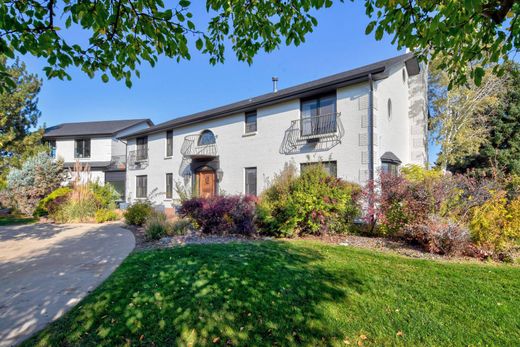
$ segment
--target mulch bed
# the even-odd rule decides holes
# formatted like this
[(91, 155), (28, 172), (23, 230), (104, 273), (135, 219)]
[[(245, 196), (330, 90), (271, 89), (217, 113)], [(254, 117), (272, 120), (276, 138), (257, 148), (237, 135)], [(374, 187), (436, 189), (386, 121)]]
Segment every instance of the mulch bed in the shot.
[[(303, 240), (317, 241), (349, 247), (354, 247), (375, 250), (392, 254), (397, 254), (413, 258), (436, 260), (459, 261), (467, 261), (480, 262), (476, 258), (460, 256), (449, 256), (430, 253), (426, 252), (419, 247), (411, 245), (401, 240), (377, 237), (372, 237), (353, 235), (323, 235), (319, 236), (306, 236), (295, 239), (279, 239), (284, 241)], [(123, 224), (124, 227), (132, 231), (136, 240), (135, 251), (169, 248), (182, 245), (191, 244), (203, 244), (237, 242), (247, 242), (263, 240), (271, 240), (275, 239), (271, 237), (254, 236), (250, 237), (239, 235), (208, 235), (193, 231), (185, 235), (179, 236), (170, 236), (164, 237), (158, 240), (149, 240), (146, 236), (143, 227), (129, 226)]]

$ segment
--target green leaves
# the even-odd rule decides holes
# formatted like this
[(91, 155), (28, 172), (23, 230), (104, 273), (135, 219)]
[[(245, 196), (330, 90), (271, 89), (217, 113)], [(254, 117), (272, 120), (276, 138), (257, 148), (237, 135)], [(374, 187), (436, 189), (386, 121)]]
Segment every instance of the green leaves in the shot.
[[(192, 3), (187, 0), (180, 0), (166, 3), (162, 0), (98, 0), (94, 2), (75, 0), (68, 0), (58, 7), (54, 1), (49, 9), (49, 2), (41, 3), (35, 0), (5, 1), (0, 3), (0, 23), (4, 23), (0, 31), (0, 55), (13, 58), (17, 54), (28, 54), (45, 59), (48, 64), (44, 69), (48, 78), (71, 79), (67, 72), (70, 67), (76, 66), (91, 78), (101, 71), (101, 80), (106, 83), (111, 75), (117, 81), (124, 80), (126, 85), (130, 87), (137, 67), (144, 63), (154, 66), (161, 55), (178, 61), (191, 58), (190, 49), (194, 45), (197, 50), (209, 56), (209, 61), (213, 64), (224, 61), (225, 47), (229, 42), (238, 59), (250, 63), (259, 51), (271, 52), (283, 43), (299, 45), (318, 23), (311, 13), (318, 9), (332, 6), (332, 0), (292, 0), (287, 2), (238, 0), (231, 2), (227, 0), (207, 0), (206, 5), (212, 17), (206, 26), (195, 20), (191, 10)], [(90, 35), (87, 41), (79, 44), (68, 31), (79, 27)], [(0, 88), (14, 85), (0, 71)], [(199, 26), (207, 29), (201, 30)]]
[(520, 48), (520, 2), (504, 1), (488, 2), (467, 0), (461, 1), (442, 0), (438, 1), (392, 1), (370, 0), (365, 2), (366, 14), (374, 19), (366, 27), (366, 35), (375, 31), (376, 40), (381, 40), (385, 32), (394, 37), (392, 42), (400, 48), (406, 47), (412, 50), (424, 61), (429, 60), (439, 54), (443, 54), (446, 60), (445, 67), (453, 86), (465, 84), (469, 75), (478, 86), (482, 82), (484, 69), (470, 66), (471, 74), (466, 73), (470, 63), (477, 63), (484, 66), (509, 60), (509, 54)]

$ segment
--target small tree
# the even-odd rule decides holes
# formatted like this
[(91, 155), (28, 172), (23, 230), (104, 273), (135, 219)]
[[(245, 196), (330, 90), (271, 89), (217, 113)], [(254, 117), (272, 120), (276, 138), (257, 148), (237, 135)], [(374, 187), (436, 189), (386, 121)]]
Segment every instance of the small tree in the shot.
[(61, 161), (56, 161), (44, 153), (40, 153), (24, 162), (21, 168), (11, 170), (7, 178), (7, 188), (5, 192), (9, 197), (11, 207), (16, 208), (25, 214), (32, 215), (40, 199), (44, 198), (48, 194), (59, 187), (66, 177), (66, 174)]

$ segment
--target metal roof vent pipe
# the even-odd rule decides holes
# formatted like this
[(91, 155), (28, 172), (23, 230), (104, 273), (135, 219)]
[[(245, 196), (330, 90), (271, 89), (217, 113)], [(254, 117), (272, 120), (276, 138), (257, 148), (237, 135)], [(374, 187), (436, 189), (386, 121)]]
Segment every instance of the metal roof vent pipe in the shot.
[(272, 77), (273, 87), (273, 93), (276, 93), (278, 90), (277, 84), (278, 82), (278, 77)]

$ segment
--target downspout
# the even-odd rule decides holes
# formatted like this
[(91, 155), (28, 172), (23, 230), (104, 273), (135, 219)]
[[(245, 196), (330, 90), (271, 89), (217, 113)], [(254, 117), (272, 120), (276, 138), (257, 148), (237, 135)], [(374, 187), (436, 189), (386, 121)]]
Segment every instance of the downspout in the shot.
[(374, 153), (373, 149), (374, 145), (373, 139), (374, 135), (373, 127), (374, 123), (373, 100), (373, 95), (374, 91), (373, 84), (373, 77), (371, 73), (368, 75), (369, 89), (368, 112), (368, 132), (367, 136), (368, 140), (368, 184), (369, 190), (368, 195), (368, 207), (370, 224), (371, 224), (373, 229), (375, 226), (374, 201), (374, 184)]
[(373, 119), (374, 121), (373, 103), (374, 97), (373, 78), (372, 74), (368, 74), (369, 88), (368, 113), (368, 178), (370, 182), (374, 180), (374, 138), (374, 124)]

